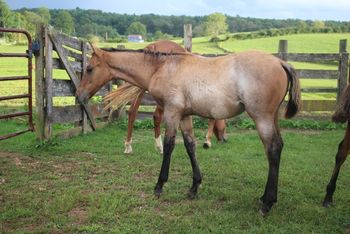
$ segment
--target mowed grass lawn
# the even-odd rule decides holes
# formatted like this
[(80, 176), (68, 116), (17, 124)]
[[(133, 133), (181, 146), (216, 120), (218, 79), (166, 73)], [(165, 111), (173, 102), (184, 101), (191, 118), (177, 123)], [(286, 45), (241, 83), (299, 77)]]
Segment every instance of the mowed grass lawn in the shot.
[[(343, 130), (317, 131), (283, 130), (283, 136), (285, 144), (280, 167), (279, 200), (267, 217), (263, 218), (258, 212), (259, 204), (258, 200), (264, 189), (268, 168), (262, 145), (255, 130), (239, 130), (229, 127), (229, 143), (221, 145), (214, 143), (213, 149), (205, 150), (201, 147), (205, 134), (204, 130), (196, 129), (198, 159), (203, 175), (203, 182), (197, 199), (189, 200), (186, 195), (191, 183), (192, 171), (180, 135), (178, 137), (171, 164), (169, 180), (160, 199), (154, 199), (153, 191), (161, 165), (161, 157), (154, 149), (152, 131), (139, 129), (134, 132), (134, 154), (130, 156), (123, 155), (125, 128), (113, 124), (93, 133), (64, 140), (55, 139), (48, 143), (37, 143), (33, 134), (29, 133), (19, 137), (0, 142), (0, 232), (8, 233), (195, 233), (344, 233), (350, 229), (350, 161), (346, 162), (341, 171), (335, 196), (335, 206), (328, 209), (322, 208), (321, 203), (333, 166), (337, 145), (343, 134)], [(16, 126), (14, 122), (2, 123), (8, 128)]]

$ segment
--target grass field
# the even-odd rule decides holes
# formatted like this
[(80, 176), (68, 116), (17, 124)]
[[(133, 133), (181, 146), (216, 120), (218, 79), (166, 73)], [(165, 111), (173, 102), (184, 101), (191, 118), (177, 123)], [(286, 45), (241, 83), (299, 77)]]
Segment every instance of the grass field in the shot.
[[(153, 189), (159, 173), (161, 158), (154, 149), (152, 130), (137, 129), (134, 133), (134, 153), (131, 157), (123, 155), (123, 143), (125, 127), (115, 124), (91, 134), (75, 137), (68, 140), (55, 139), (47, 143), (37, 143), (33, 134), (29, 133), (16, 138), (0, 142), (0, 233), (7, 233), (195, 233), (344, 233), (350, 229), (350, 162), (345, 163), (340, 175), (335, 196), (335, 206), (328, 209), (323, 208), (321, 204), (326, 186), (333, 167), (335, 152), (344, 130), (318, 131), (284, 130), (283, 135), (285, 145), (282, 155), (279, 186), (279, 201), (265, 219), (258, 213), (259, 205), (258, 199), (262, 193), (266, 182), (267, 164), (262, 145), (255, 130), (240, 130), (229, 127), (229, 143), (222, 145), (214, 144), (213, 149), (205, 150), (201, 147), (205, 134), (204, 130), (196, 129), (197, 144), (197, 154), (203, 176), (203, 182), (197, 199), (190, 201), (185, 195), (191, 183), (191, 167), (180, 136), (177, 137), (177, 144), (173, 154), (169, 182), (165, 185), (162, 197), (158, 200), (153, 197)], [(8, 128), (19, 127), (20, 123), (8, 122), (0, 122), (0, 128)]]
[(262, 50), (268, 52), (274, 53), (278, 51), (278, 46), (279, 40), (288, 40), (288, 52), (295, 53), (339, 53), (339, 40), (344, 39), (348, 39), (348, 50), (349, 52), (350, 33), (338, 33), (340, 34), (331, 33), (329, 34), (300, 34), (280, 36), (267, 38), (263, 38), (247, 40), (229, 40), (225, 42), (220, 42), (220, 47), (232, 52), (237, 52), (252, 49)]
[[(288, 129), (283, 131), (284, 147), (280, 169), (279, 200), (267, 217), (263, 218), (258, 214), (259, 205), (258, 200), (264, 189), (267, 173), (267, 163), (262, 145), (255, 130), (246, 130), (255, 127), (251, 121), (244, 119), (239, 123), (245, 130), (229, 126), (229, 143), (222, 145), (215, 144), (211, 150), (205, 150), (201, 147), (205, 134), (204, 129), (196, 129), (198, 158), (204, 179), (197, 200), (187, 200), (186, 193), (191, 183), (191, 173), (190, 164), (179, 134), (172, 160), (169, 182), (165, 186), (163, 196), (158, 200), (153, 197), (153, 189), (159, 173), (161, 158), (154, 149), (152, 131), (138, 128), (134, 133), (134, 156), (123, 156), (124, 147), (125, 123), (116, 123), (92, 133), (65, 140), (55, 138), (48, 142), (36, 142), (33, 132), (11, 139), (0, 142), (0, 233), (100, 233), (104, 232), (121, 233), (322, 233), (341, 233), (350, 232), (350, 165), (348, 160), (342, 168), (335, 197), (336, 206), (326, 209), (320, 206), (332, 170), (337, 146), (344, 133), (344, 126), (314, 121), (310, 123), (294, 120), (288, 123), (282, 122), (282, 127), (311, 128), (324, 130), (308, 130)], [(337, 53), (340, 39), (350, 39), (350, 34), (306, 34), (249, 40), (229, 40), (218, 44), (208, 42), (209, 38), (193, 38), (193, 51), (197, 53), (222, 53), (227, 50), (233, 52), (255, 49), (276, 52), (280, 38), (289, 40), (289, 52)], [(0, 77), (26, 74), (26, 59), (0, 59)], [(27, 90), (26, 82), (0, 82), (0, 96), (22, 94)], [(18, 118), (14, 121), (0, 121), (0, 134), (25, 129), (25, 119)], [(301, 79), (302, 87), (336, 87), (336, 80), (311, 80)], [(334, 64), (304, 63), (293, 63), (296, 68), (323, 69), (337, 69)], [(0, 113), (9, 109), (26, 106), (21, 100), (0, 103)], [(0, 45), (0, 52), (24, 52), (26, 46)], [(302, 99), (335, 99), (335, 94), (304, 94)], [(54, 98), (55, 105), (74, 104), (73, 98)], [(128, 49), (142, 48), (147, 44), (136, 44), (126, 43)], [(67, 75), (62, 71), (56, 71), (53, 76), (67, 80)], [(66, 125), (54, 125), (55, 132), (65, 129)], [(101, 44), (100, 47), (116, 47), (117, 44)]]
[[(211, 53), (223, 53), (225, 50), (235, 52), (253, 49), (263, 50), (269, 52), (277, 52), (279, 39), (287, 39), (289, 44), (289, 52), (296, 52), (331, 53), (337, 53), (340, 39), (348, 39), (350, 42), (350, 34), (302, 34), (300, 35), (292, 35), (258, 39), (246, 40), (235, 40), (231, 39), (227, 41), (218, 43), (213, 43), (209, 42), (209, 38), (193, 38), (193, 51), (197, 53), (202, 53), (206, 54)], [(26, 59), (1, 58), (0, 65), (1, 76), (6, 76), (25, 75), (27, 71), (26, 64)], [(13, 82), (2, 82), (0, 86), (0, 96), (20, 94), (26, 93), (27, 85), (25, 81)], [(302, 87), (336, 87), (336, 80), (305, 80), (301, 79)], [(334, 64), (300, 63), (292, 63), (296, 68), (321, 69), (338, 69)], [(303, 99), (316, 99), (320, 100), (335, 99), (336, 94), (314, 93), (303, 93)], [(25, 52), (26, 46), (0, 45), (0, 52)], [(54, 105), (59, 105), (74, 104), (74, 98), (55, 98)], [(148, 43), (123, 43), (128, 49), (137, 49), (145, 47)], [(12, 101), (4, 101), (0, 103), (3, 106), (24, 105), (23, 100), (20, 99)], [(67, 74), (63, 71), (54, 71), (54, 78), (68, 79)], [(116, 47), (118, 44), (104, 43), (100, 43), (99, 46), (104, 47)], [(181, 43), (181, 39), (176, 41)]]

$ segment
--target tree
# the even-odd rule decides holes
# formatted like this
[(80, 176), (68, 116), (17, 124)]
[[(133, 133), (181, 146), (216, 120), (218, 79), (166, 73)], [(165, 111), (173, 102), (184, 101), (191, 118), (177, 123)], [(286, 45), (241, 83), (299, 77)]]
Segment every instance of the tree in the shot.
[(1, 0), (0, 1), (0, 27), (8, 27), (10, 23), (11, 17), (11, 11), (5, 1)]
[(212, 14), (207, 16), (207, 17), (205, 21), (205, 29), (206, 35), (213, 36), (211, 37), (216, 37), (227, 32), (228, 26), (226, 22), (226, 16), (220, 13), (214, 13)]
[(307, 23), (305, 21), (299, 20), (297, 23), (297, 27), (300, 32), (306, 32), (306, 31), (308, 27)]
[(323, 29), (325, 27), (325, 23), (324, 22), (319, 20), (315, 20), (315, 22), (314, 20), (312, 26), (316, 29)]
[(196, 37), (200, 37), (205, 35), (205, 26), (204, 24), (200, 24), (196, 26), (193, 29), (193, 36)]
[(55, 27), (63, 32), (67, 34), (72, 34), (74, 31), (74, 23), (73, 18), (69, 12), (65, 10), (61, 10), (63, 11), (60, 11), (55, 20)]
[(40, 7), (37, 12), (38, 15), (41, 16), (43, 23), (47, 24), (51, 23), (50, 22), (51, 17), (49, 9), (45, 7)]
[(127, 33), (128, 35), (133, 34), (139, 34), (143, 36), (145, 36), (147, 33), (147, 29), (145, 25), (137, 21), (132, 23), (131, 23), (129, 27), (127, 29)]
[(35, 12), (29, 11), (25, 11), (23, 15), (27, 22), (26, 28), (29, 32), (34, 33), (36, 29), (37, 24), (39, 24), (43, 22), (42, 18), (37, 14)]

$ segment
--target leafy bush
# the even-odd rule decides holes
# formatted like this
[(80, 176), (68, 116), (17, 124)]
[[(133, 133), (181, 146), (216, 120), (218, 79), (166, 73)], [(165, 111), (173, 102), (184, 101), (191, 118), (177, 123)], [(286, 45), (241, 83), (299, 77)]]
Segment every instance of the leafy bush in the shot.
[[(343, 124), (337, 124), (327, 120), (300, 119), (296, 119), (292, 120), (281, 119), (279, 122), (279, 126), (282, 128), (289, 129), (314, 130), (328, 130), (345, 129), (346, 126)], [(256, 129), (255, 123), (252, 119), (244, 117), (237, 117), (226, 122), (228, 128), (244, 129)], [(134, 129), (153, 129), (154, 127), (152, 119), (145, 119), (143, 120), (136, 120), (134, 124)], [(193, 127), (197, 129), (207, 129), (208, 125), (208, 119), (195, 116), (193, 118)], [(127, 130), (127, 117), (122, 119), (118, 120), (117, 125), (123, 129)]]

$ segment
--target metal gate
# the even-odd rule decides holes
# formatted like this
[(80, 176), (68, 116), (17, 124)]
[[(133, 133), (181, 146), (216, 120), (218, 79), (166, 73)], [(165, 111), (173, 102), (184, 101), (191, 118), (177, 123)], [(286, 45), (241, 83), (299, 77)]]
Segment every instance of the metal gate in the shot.
[(21, 116), (28, 116), (28, 128), (24, 130), (19, 131), (0, 136), (0, 140), (2, 140), (19, 135), (25, 133), (29, 131), (34, 131), (34, 128), (32, 114), (32, 40), (30, 35), (28, 31), (18, 29), (14, 29), (0, 28), (0, 33), (19, 33), (23, 34), (27, 37), (28, 43), (28, 50), (23, 53), (0, 53), (0, 57), (8, 57), (13, 58), (18, 57), (23, 58), (27, 58), (28, 62), (28, 74), (24, 76), (0, 77), (0, 83), (3, 81), (7, 81), (28, 80), (28, 90), (26, 94), (15, 95), (9, 96), (0, 96), (0, 101), (18, 99), (28, 99), (28, 110), (21, 112), (9, 113), (3, 114), (5, 115), (0, 115), (0, 119), (8, 119)]

